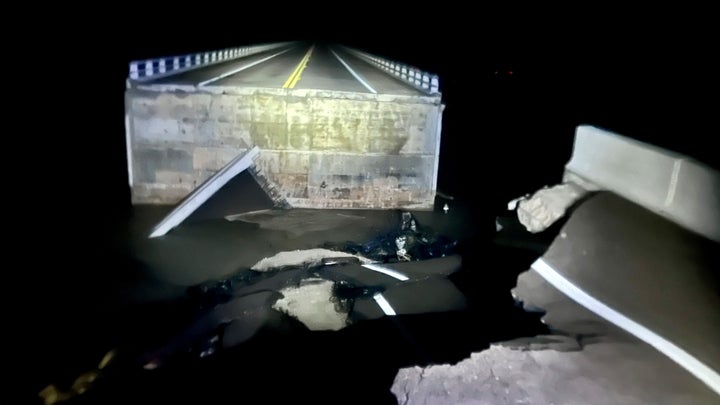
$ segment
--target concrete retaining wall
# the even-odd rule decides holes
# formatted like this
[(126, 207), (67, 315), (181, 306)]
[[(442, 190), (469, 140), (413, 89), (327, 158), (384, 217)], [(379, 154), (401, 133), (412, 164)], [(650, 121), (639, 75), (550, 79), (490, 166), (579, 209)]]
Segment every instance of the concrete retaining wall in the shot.
[(128, 131), (128, 152), (133, 203), (174, 204), (240, 153), (256, 145), (261, 149), (256, 166), (292, 206), (310, 208), (400, 208), (431, 209), (434, 203), (442, 109), (440, 96), (395, 96), (325, 91), (241, 88), (189, 93), (133, 89), (126, 91), (126, 123)]

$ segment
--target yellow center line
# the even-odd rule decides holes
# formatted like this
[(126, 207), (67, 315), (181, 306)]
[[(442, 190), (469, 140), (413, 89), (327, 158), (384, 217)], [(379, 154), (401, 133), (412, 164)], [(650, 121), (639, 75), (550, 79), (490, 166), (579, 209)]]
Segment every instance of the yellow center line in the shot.
[(314, 49), (314, 44), (308, 51), (282, 87), (287, 88), (293, 89), (295, 85), (300, 79), (301, 74), (306, 67), (309, 60)]

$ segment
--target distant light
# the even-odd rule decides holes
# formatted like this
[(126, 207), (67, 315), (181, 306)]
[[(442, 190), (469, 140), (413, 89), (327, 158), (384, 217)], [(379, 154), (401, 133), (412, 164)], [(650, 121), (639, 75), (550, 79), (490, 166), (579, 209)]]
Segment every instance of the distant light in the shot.
[(513, 71), (508, 71), (508, 75), (513, 75)]

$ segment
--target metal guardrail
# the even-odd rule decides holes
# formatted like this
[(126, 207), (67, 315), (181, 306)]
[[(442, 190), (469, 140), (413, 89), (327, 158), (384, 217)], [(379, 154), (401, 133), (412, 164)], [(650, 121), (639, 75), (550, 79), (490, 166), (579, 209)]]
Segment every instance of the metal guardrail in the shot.
[(140, 81), (153, 79), (205, 66), (230, 60), (282, 47), (290, 44), (291, 42), (274, 43), (234, 48), (190, 54), (135, 61), (131, 61), (129, 65), (129, 80)]
[(438, 76), (404, 64), (392, 61), (348, 47), (342, 47), (348, 52), (380, 69), (389, 74), (426, 93), (431, 95), (440, 93), (439, 88), (439, 78)]

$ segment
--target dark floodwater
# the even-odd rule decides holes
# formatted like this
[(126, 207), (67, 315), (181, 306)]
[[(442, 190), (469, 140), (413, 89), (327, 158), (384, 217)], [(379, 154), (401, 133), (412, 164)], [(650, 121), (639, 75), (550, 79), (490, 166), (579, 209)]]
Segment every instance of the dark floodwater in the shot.
[[(91, 238), (57, 261), (77, 265), (76, 273), (55, 274), (37, 291), (40, 308), (34, 313), (27, 356), (35, 365), (26, 371), (23, 395), (32, 400), (48, 383), (67, 388), (77, 376), (94, 368), (107, 350), (118, 348), (117, 360), (87, 392), (73, 400), (77, 403), (136, 403), (140, 401), (167, 403), (189, 400), (193, 403), (228, 403), (256, 397), (269, 402), (284, 401), (396, 403), (389, 390), (398, 368), (419, 365), (454, 363), (496, 342), (545, 332), (537, 314), (524, 313), (509, 296), (518, 273), (527, 269), (538, 253), (517, 248), (504, 247), (493, 242), (494, 223), (482, 220), (456, 199), (448, 216), (438, 212), (416, 213), (419, 223), (456, 236), (459, 241), (457, 251), (462, 257), (463, 269), (450, 278), (469, 300), (466, 311), (401, 316), (359, 322), (337, 332), (311, 332), (289, 317), (280, 316), (246, 343), (204, 359), (182, 355), (155, 371), (142, 370), (137, 361), (142, 353), (167, 341), (198, 314), (194, 303), (187, 299), (185, 286), (203, 278), (212, 278), (242, 265), (248, 249), (287, 250), (320, 246), (324, 240), (364, 238), (393, 225), (393, 213), (362, 213), (364, 231), (319, 229), (297, 233), (274, 230), (259, 231), (246, 223), (206, 219), (178, 228), (167, 239), (148, 241), (145, 237), (149, 228), (168, 210), (161, 207), (135, 207), (126, 218), (119, 218), (95, 238)], [(253, 233), (252, 241), (244, 239), (243, 233)]]

